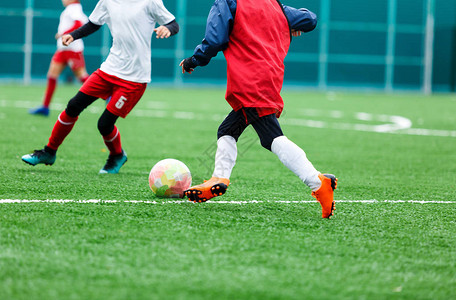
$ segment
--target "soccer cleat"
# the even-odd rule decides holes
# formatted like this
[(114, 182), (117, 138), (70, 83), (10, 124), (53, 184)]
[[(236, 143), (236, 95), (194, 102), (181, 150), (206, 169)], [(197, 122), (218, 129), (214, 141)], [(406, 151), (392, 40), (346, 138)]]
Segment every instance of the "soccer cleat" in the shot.
[(334, 215), (335, 206), (334, 195), (334, 191), (337, 187), (337, 179), (334, 175), (330, 174), (319, 174), (318, 176), (322, 182), (320, 188), (316, 191), (312, 191), (312, 196), (316, 198), (321, 205), (322, 209), (322, 218), (329, 218)]
[(38, 164), (52, 165), (55, 161), (56, 159), (56, 155), (51, 154), (47, 152), (43, 149), (39, 150), (35, 150), (34, 153), (22, 156), (22, 160), (26, 163), (31, 165), (34, 166)]
[(29, 110), (29, 113), (35, 115), (49, 116), (49, 109), (48, 107), (40, 106), (41, 107), (34, 108)]
[(206, 181), (202, 184), (191, 187), (184, 191), (184, 195), (188, 197), (190, 201), (197, 202), (202, 203), (200, 202), (205, 202), (210, 199), (214, 197), (223, 195), (226, 191), (230, 183), (229, 179), (224, 178), (212, 177), (210, 180)]
[(124, 150), (122, 150), (122, 153), (115, 155), (109, 155), (109, 156), (106, 163), (103, 168), (99, 171), (99, 174), (115, 174), (119, 173), (120, 168), (124, 165), (127, 160), (127, 156)]

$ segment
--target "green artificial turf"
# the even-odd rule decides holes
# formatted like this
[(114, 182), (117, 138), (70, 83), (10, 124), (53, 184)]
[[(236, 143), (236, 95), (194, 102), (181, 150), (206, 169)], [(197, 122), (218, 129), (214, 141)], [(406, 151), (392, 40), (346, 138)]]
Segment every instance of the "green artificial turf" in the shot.
[[(58, 86), (50, 118), (27, 115), (27, 108), (40, 104), (44, 87), (3, 85), (0, 90), (0, 199), (37, 200), (56, 199), (79, 200), (98, 199), (119, 201), (115, 203), (0, 203), (0, 299), (448, 299), (455, 298), (456, 274), (456, 136), (444, 136), (456, 131), (456, 97), (451, 95), (423, 96), (415, 94), (396, 95), (351, 93), (284, 92), (285, 110), (281, 120), (284, 133), (303, 149), (318, 170), (336, 174), (340, 180), (334, 198), (339, 201), (334, 219), (322, 220), (319, 204), (311, 202), (310, 191), (274, 155), (261, 147), (253, 129), (249, 127), (238, 143), (238, 162), (232, 174), (230, 188), (224, 196), (206, 204), (174, 203), (155, 197), (148, 185), (148, 173), (154, 164), (163, 158), (176, 158), (187, 164), (197, 185), (212, 174), (217, 127), (229, 111), (222, 89), (149, 89), (131, 115), (117, 123), (129, 159), (118, 175), (99, 176), (98, 172), (107, 157), (106, 149), (96, 127), (103, 105), (102, 100), (82, 114), (73, 131), (59, 150), (56, 163), (52, 167), (41, 165), (32, 167), (23, 163), (19, 157), (44, 146), (60, 111), (77, 90), (75, 86)], [(388, 133), (354, 130), (350, 124), (382, 125), (382, 115), (401, 116), (410, 120), (413, 128), (426, 129), (429, 135), (414, 135), (405, 130)], [(296, 125), (300, 120), (324, 122), (323, 128)], [(426, 204), (387, 202), (382, 200), (405, 200), (438, 201)], [(372, 113), (374, 120), (356, 120), (358, 113)], [(345, 201), (378, 199), (375, 203), (354, 203)], [(122, 202), (124, 200), (155, 201), (159, 204)], [(231, 204), (238, 201), (247, 201), (247, 204)], [(220, 199), (229, 203), (216, 203)]]

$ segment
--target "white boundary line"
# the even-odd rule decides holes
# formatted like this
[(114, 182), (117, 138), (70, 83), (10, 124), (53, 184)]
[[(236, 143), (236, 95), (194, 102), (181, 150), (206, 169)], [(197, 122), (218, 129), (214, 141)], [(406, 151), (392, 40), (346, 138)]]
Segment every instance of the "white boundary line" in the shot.
[[(0, 199), (0, 204), (27, 203), (72, 203), (87, 204), (110, 203), (129, 203), (162, 204), (183, 204), (187, 203), (192, 204), (192, 202), (185, 200), (165, 200), (161, 201), (139, 200), (110, 200), (94, 199), (82, 200), (60, 199), (34, 200), (24, 199)], [(383, 203), (402, 204), (400, 203), (423, 204), (456, 204), (456, 201), (418, 200), (377, 200), (373, 199), (371, 200), (336, 200), (336, 203), (363, 203), (368, 204)], [(210, 200), (204, 203), (211, 204), (238, 204), (236, 205), (249, 204), (276, 203), (283, 204), (316, 204), (316, 201), (287, 201), (283, 200), (263, 201), (249, 200), (251, 201), (212, 201)]]

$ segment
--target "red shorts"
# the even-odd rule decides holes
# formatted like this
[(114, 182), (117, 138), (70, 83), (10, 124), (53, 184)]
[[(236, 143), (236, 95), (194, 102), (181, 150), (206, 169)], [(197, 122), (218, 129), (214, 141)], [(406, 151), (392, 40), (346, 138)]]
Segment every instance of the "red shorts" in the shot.
[(104, 99), (106, 99), (110, 96), (112, 97), (107, 106), (107, 110), (119, 117), (125, 118), (142, 97), (147, 85), (146, 83), (138, 83), (124, 80), (112, 75), (108, 74), (98, 69), (94, 72), (93, 72), (81, 88), (80, 91), (88, 95)]
[(62, 64), (69, 65), (70, 67), (73, 71), (80, 68), (85, 67), (85, 62), (83, 54), (83, 52), (65, 51), (56, 51), (52, 58), (52, 61)]

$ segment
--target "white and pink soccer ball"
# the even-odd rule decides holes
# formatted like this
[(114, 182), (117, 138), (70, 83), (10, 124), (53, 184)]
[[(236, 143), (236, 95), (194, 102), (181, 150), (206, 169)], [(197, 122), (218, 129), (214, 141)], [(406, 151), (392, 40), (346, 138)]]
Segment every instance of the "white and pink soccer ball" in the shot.
[(191, 186), (192, 179), (191, 174), (187, 166), (181, 161), (174, 159), (164, 159), (155, 164), (149, 175), (149, 185), (152, 190), (158, 197), (171, 198), (183, 198), (183, 192)]

